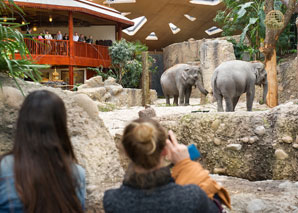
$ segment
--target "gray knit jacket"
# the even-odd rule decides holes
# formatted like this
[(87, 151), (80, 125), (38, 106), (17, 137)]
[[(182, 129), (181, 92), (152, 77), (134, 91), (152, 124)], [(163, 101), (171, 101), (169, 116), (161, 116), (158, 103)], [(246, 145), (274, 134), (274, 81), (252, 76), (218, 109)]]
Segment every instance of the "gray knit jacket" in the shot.
[(169, 168), (162, 168), (162, 169), (146, 174), (137, 174), (133, 172), (128, 172), (120, 188), (108, 190), (105, 192), (103, 200), (104, 204), (104, 209), (106, 213), (137, 213), (152, 212), (161, 213), (165, 212), (174, 213), (192, 213), (196, 212), (201, 213), (218, 213), (219, 209), (212, 200), (208, 198), (204, 191), (196, 185), (190, 185), (182, 186), (175, 183), (171, 176)]

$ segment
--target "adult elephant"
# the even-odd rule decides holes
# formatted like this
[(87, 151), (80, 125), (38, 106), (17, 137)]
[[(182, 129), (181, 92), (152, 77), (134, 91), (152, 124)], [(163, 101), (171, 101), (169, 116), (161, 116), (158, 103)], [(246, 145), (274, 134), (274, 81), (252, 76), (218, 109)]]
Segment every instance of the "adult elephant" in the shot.
[(203, 94), (207, 95), (208, 91), (203, 87), (202, 73), (200, 68), (201, 67), (187, 64), (177, 64), (172, 67), (166, 70), (162, 75), (160, 81), (164, 95), (166, 98), (166, 104), (170, 105), (170, 98), (174, 96), (174, 104), (178, 105), (178, 96), (179, 98), (179, 105), (189, 105), (189, 100), (191, 93), (193, 85), (196, 85)]
[(234, 60), (221, 63), (215, 70), (212, 77), (211, 81), (211, 85), (213, 90), (213, 95), (217, 102), (217, 111), (223, 111), (222, 99), (224, 98), (226, 103), (226, 112), (234, 111), (241, 94), (246, 93), (247, 111), (252, 111), (252, 107), (255, 94), (255, 85), (263, 86), (263, 103), (266, 103), (266, 96), (268, 91), (267, 74), (263, 63), (257, 62), (249, 62), (238, 60)]

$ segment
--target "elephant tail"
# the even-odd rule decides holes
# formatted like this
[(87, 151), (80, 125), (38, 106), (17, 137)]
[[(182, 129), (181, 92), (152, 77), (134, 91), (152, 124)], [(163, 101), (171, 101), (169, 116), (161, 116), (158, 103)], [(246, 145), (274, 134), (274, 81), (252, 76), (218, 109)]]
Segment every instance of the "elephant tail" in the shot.
[(218, 72), (219, 71), (215, 70), (213, 75), (212, 78), (211, 84), (212, 88), (211, 94), (212, 94), (215, 99), (214, 94), (217, 93), (215, 94), (220, 94), (220, 92), (218, 88), (217, 87), (217, 78)]

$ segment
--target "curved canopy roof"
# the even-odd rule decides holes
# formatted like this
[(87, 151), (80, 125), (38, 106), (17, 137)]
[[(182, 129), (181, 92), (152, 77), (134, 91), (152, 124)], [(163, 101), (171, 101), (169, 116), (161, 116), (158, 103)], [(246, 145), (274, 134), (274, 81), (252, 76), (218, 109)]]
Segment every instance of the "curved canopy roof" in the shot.
[[(131, 20), (122, 15), (116, 10), (112, 8), (97, 4), (91, 2), (86, 0), (14, 0), (15, 3), (20, 6), (24, 6), (26, 8), (38, 8), (48, 10), (57, 11), (70, 11), (79, 12), (88, 15), (95, 16), (99, 18), (108, 20), (109, 21), (113, 21), (121, 24), (124, 29), (135, 24)], [(92, 19), (88, 21), (92, 24)], [(91, 19), (91, 17), (88, 18)]]
[(133, 33), (133, 28), (128, 28), (131, 30), (123, 34), (123, 37), (131, 41), (139, 40), (147, 45), (150, 50), (159, 50), (173, 43), (185, 41), (191, 38), (198, 39), (218, 37), (220, 30), (217, 25), (213, 20), (218, 10), (224, 9), (224, 4), (219, 0), (93, 0), (93, 2), (109, 5), (114, 8), (124, 13), (129, 18), (143, 20), (140, 24), (139, 22), (134, 26), (137, 30)]

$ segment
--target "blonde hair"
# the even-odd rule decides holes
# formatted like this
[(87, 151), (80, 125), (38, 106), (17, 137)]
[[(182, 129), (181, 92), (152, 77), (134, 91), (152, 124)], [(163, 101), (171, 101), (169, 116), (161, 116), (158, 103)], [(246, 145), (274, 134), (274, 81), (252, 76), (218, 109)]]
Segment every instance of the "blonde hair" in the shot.
[(136, 164), (146, 169), (151, 169), (158, 165), (160, 158), (161, 153), (164, 148), (167, 135), (164, 129), (157, 121), (147, 118), (143, 118), (135, 120), (126, 127), (123, 134), (122, 143), (125, 150), (130, 159)]

